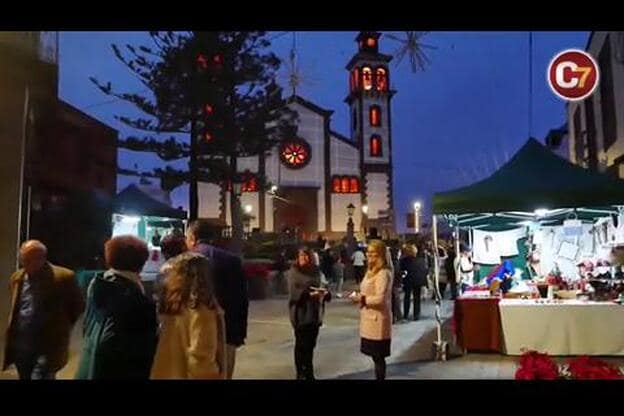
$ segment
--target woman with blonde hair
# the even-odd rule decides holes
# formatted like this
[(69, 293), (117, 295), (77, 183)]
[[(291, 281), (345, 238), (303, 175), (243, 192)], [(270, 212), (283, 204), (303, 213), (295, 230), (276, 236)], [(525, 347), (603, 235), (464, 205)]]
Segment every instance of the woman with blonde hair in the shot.
[(386, 368), (385, 358), (390, 355), (392, 322), (392, 275), (386, 259), (386, 246), (381, 240), (374, 240), (369, 243), (367, 251), (368, 269), (360, 285), (360, 292), (351, 295), (351, 300), (360, 306), (360, 319), (361, 353), (372, 357), (375, 366), (376, 380), (385, 380)]
[(161, 333), (151, 373), (151, 379), (226, 379), (226, 359), (224, 314), (216, 299), (210, 263), (209, 259), (199, 254), (188, 252), (177, 256), (163, 282), (158, 310), (161, 316)]

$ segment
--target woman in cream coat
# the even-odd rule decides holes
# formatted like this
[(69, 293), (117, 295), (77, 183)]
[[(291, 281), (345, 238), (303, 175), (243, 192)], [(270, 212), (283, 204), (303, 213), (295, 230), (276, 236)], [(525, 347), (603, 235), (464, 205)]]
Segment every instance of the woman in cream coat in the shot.
[(385, 358), (390, 355), (392, 322), (392, 275), (386, 260), (386, 247), (384, 243), (378, 240), (374, 240), (368, 246), (367, 254), (368, 262), (368, 270), (360, 286), (360, 292), (352, 295), (351, 300), (360, 307), (360, 320), (361, 352), (371, 357), (375, 365), (376, 380), (385, 380), (386, 368)]
[(159, 311), (161, 315), (161, 332), (151, 374), (151, 379), (226, 379), (226, 369), (225, 326), (223, 311), (218, 304), (215, 296), (209, 259), (201, 255), (188, 252), (176, 257), (172, 263), (172, 267), (165, 276), (159, 303)]

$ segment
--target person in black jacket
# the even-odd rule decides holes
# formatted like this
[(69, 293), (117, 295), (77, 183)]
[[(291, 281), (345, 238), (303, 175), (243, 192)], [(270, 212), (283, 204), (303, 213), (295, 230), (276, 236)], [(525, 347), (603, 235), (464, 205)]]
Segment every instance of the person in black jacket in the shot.
[(447, 279), (450, 285), (451, 289), (451, 300), (455, 300), (457, 296), (457, 283), (455, 265), (456, 252), (455, 251), (452, 244), (449, 244), (450, 249), (447, 252), (447, 257), (444, 263), (444, 267), (446, 271)]
[(403, 248), (403, 256), (400, 261), (399, 266), (401, 272), (404, 277), (403, 281), (404, 295), (404, 311), (403, 318), (408, 319), (410, 308), (411, 298), (413, 294), (414, 313), (413, 318), (414, 321), (419, 319), (421, 294), (422, 287), (426, 285), (428, 270), (426, 257), (424, 251), (418, 251), (414, 245), (406, 244)]
[(295, 262), (287, 274), (289, 294), (289, 305), (290, 319), (295, 335), (295, 363), (298, 379), (314, 380), (313, 359), (313, 353), (319, 333), (319, 329), (322, 325), (324, 310), (324, 303), (332, 298), (328, 290), (322, 287), (320, 268), (313, 263), (311, 250), (302, 247), (298, 252)]
[(225, 315), (227, 359), (227, 378), (231, 380), (234, 370), (236, 349), (244, 344), (247, 333), (248, 309), (249, 302), (246, 278), (243, 271), (241, 259), (234, 254), (216, 247), (210, 243), (215, 238), (214, 229), (209, 222), (199, 219), (189, 225), (186, 236), (188, 248), (192, 251), (203, 255), (212, 260), (216, 294), (219, 305), (224, 309)]
[(78, 370), (76, 379), (149, 379), (152, 364), (158, 340), (157, 335), (158, 325), (155, 304), (151, 298), (146, 295), (139, 274), (148, 258), (147, 244), (133, 236), (117, 236), (105, 243), (105, 257), (109, 270), (102, 275), (96, 277), (89, 286), (87, 298), (87, 308), (84, 323), (83, 346)]

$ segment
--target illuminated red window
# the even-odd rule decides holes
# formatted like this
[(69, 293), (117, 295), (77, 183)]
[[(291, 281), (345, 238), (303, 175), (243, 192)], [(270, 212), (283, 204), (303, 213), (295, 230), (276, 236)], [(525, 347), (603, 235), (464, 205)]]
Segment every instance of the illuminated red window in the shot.
[(355, 91), (358, 90), (359, 86), (359, 68), (354, 68), (351, 72), (351, 76), (350, 81), (351, 91)]
[(350, 182), (348, 177), (342, 177), (341, 180), (341, 193), (349, 193), (350, 186)]
[(251, 177), (246, 181), (242, 184), (241, 189), (242, 192), (257, 192), (258, 190), (258, 185), (257, 180), (255, 177)]
[(381, 157), (382, 155), (382, 146), (381, 139), (378, 135), (373, 135), (370, 140), (370, 156), (373, 157)]
[(377, 68), (376, 73), (376, 87), (378, 91), (387, 91), (388, 87), (387, 82), (387, 74), (385, 69), (383, 68)]
[(369, 112), (370, 125), (373, 126), (380, 126), (381, 124), (381, 114), (380, 107), (376, 105), (374, 105), (370, 107)]
[(341, 191), (341, 182), (340, 177), (335, 176), (332, 181), (332, 191), (335, 193), (340, 193)]
[(364, 67), (362, 70), (362, 82), (364, 90), (371, 90), (373, 87), (372, 75), (372, 71), (370, 67)]
[(350, 180), (350, 193), (359, 193), (359, 182), (358, 178), (354, 177), (351, 177)]
[(366, 41), (366, 45), (371, 48), (375, 48), (376, 44), (376, 40), (373, 38), (367, 38)]

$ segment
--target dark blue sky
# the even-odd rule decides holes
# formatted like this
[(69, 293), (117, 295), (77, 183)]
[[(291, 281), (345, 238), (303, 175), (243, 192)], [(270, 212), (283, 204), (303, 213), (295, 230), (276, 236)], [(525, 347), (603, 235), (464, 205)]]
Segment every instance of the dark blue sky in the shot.
[[(466, 185), (483, 178), (490, 174), (521, 147), (529, 135), (528, 126), (528, 32), (431, 32), (424, 41), (438, 48), (428, 53), (432, 64), (423, 72), (412, 74), (407, 61), (390, 67), (392, 87), (398, 91), (392, 102), (393, 153), (395, 174), (394, 190), (399, 229), (404, 230), (406, 213), (416, 198), (424, 201), (428, 214), (433, 193)], [(131, 132), (112, 117), (116, 114), (137, 114), (133, 107), (119, 101), (112, 101), (93, 86), (87, 77), (93, 76), (129, 91), (141, 91), (145, 89), (113, 55), (110, 44), (149, 44), (151, 40), (145, 32), (67, 32), (60, 35), (60, 92), (61, 98), (119, 130), (122, 137)], [(348, 110), (343, 100), (348, 90), (348, 78), (344, 66), (356, 50), (355, 32), (296, 32), (300, 68), (311, 81), (302, 86), (298, 93), (321, 106), (335, 111), (331, 128), (346, 135), (348, 131)], [(589, 32), (533, 32), (533, 119), (531, 134), (542, 140), (549, 129), (560, 126), (565, 120), (565, 104), (552, 94), (545, 81), (546, 66), (556, 52), (569, 48), (585, 48)], [(119, 166), (132, 168), (136, 163), (141, 170), (149, 170), (160, 163), (157, 157), (136, 152), (120, 151)], [(285, 60), (292, 45), (292, 34), (274, 38), (272, 49)], [(174, 204), (187, 207), (187, 186), (173, 192)], [(382, 36), (380, 43), (382, 52), (393, 53), (398, 43)], [(119, 190), (136, 178), (118, 177)]]

